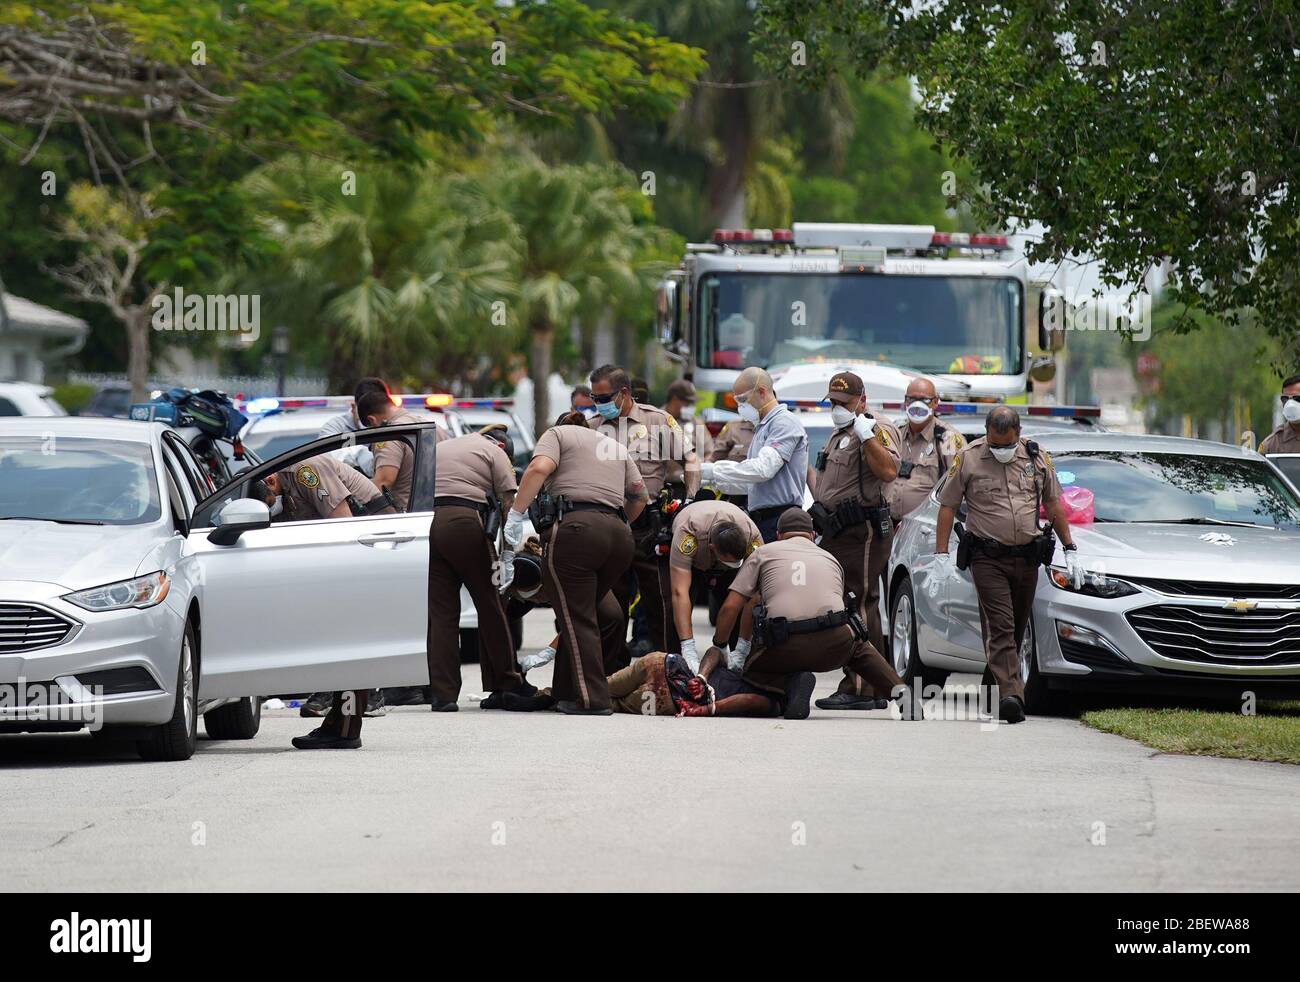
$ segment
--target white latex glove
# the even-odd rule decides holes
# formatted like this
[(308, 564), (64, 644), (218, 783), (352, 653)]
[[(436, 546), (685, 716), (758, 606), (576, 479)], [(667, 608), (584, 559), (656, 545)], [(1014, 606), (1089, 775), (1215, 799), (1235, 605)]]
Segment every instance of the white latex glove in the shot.
[(702, 485), (709, 483), (713, 480), (714, 470), (714, 462), (704, 462), (700, 464), (700, 477)]
[(499, 564), (500, 575), (499, 592), (503, 594), (508, 590), (514, 579), (514, 571), (513, 562), (515, 554), (510, 550), (503, 550), (500, 557)]
[(726, 665), (728, 669), (738, 674), (742, 673), (748, 656), (748, 650), (742, 651), (741, 646), (739, 642), (735, 651), (728, 652), (724, 649), (726, 653)]
[[(742, 669), (751, 651), (752, 643), (750, 639), (739, 638), (733, 653), (732, 658), (739, 661)], [(733, 667), (729, 658), (728, 667)], [(741, 669), (733, 669), (738, 671)]]
[(505, 545), (511, 550), (515, 549), (521, 544), (526, 516), (512, 508), (507, 514), (504, 530)]
[(947, 553), (940, 553), (934, 555), (934, 560), (931, 566), (926, 588), (928, 597), (933, 600), (938, 598), (942, 590), (943, 585), (949, 580), (957, 577), (957, 572), (953, 564), (953, 557)]
[(358, 444), (350, 447), (346, 447), (333, 451), (329, 455), (335, 459), (347, 464), (362, 472), (365, 476), (373, 478), (374, 470), (374, 454), (367, 445)]
[(876, 424), (876, 420), (863, 415), (859, 415), (855, 417), (853, 424), (853, 432), (861, 441), (865, 442), (870, 439), (874, 431)]
[(1081, 558), (1077, 550), (1070, 550), (1065, 552), (1066, 568), (1075, 588), (1079, 589), (1083, 587), (1085, 576), (1085, 569)]
[(553, 661), (557, 654), (556, 649), (548, 645), (533, 654), (522, 657), (519, 661), (519, 666), (522, 672), (526, 673), (532, 670), (543, 666)]
[(692, 672), (697, 674), (700, 666), (701, 661), (697, 651), (696, 641), (691, 637), (690, 639), (685, 639), (680, 642), (681, 654), (683, 658)]

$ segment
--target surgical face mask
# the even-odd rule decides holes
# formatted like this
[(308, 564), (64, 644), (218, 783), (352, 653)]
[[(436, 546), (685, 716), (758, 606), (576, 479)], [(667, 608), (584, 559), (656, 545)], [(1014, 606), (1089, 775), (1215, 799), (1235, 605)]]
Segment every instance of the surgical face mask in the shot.
[(855, 414), (845, 407), (837, 405), (832, 408), (831, 414), (832, 420), (835, 427), (840, 428), (850, 425), (855, 418)]
[(906, 416), (910, 421), (919, 425), (923, 424), (930, 419), (933, 414), (932, 409), (926, 401), (920, 399), (909, 402), (906, 408)]
[(269, 509), (269, 513), (271, 517), (276, 517), (283, 513), (283, 495), (277, 495)]
[(595, 408), (598, 414), (605, 420), (612, 420), (617, 418), (620, 414), (620, 410), (615, 398), (612, 398), (605, 402), (596, 403)]
[(1005, 447), (990, 446), (991, 451), (996, 460), (1003, 464), (1009, 464), (1015, 456), (1017, 445), (1013, 444)]
[(728, 569), (739, 569), (743, 564), (744, 560), (726, 561), (718, 559), (718, 562), (721, 567)]
[(1295, 423), (1300, 422), (1300, 401), (1293, 397), (1287, 401), (1283, 408), (1283, 415), (1286, 420), (1291, 423)]
[(760, 420), (760, 411), (747, 400), (753, 397), (752, 391), (745, 401), (739, 403), (737, 409), (738, 413), (742, 419), (753, 424), (757, 424)]

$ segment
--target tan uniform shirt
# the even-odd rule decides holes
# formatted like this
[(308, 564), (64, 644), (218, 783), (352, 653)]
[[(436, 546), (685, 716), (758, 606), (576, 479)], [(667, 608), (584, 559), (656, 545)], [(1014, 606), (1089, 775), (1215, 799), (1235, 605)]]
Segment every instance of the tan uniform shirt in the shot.
[[(863, 443), (854, 433), (851, 425), (834, 431), (828, 439), (824, 449), (827, 456), (825, 469), (817, 473), (813, 500), (832, 507), (844, 501), (856, 498), (866, 506), (877, 507), (881, 505), (886, 485), (873, 472), (866, 458)], [(900, 437), (893, 423), (876, 417), (876, 428), (873, 438), (879, 441), (894, 460), (898, 462)]]
[(1287, 422), (1283, 422), (1275, 431), (1267, 437), (1259, 447), (1259, 453), (1264, 454), (1300, 453), (1300, 428)]
[[(394, 439), (374, 443), (371, 448), (374, 455), (376, 471), (383, 466), (397, 466), (398, 472), (389, 490), (403, 512), (408, 510), (414, 471), (414, 449), (405, 439)], [(397, 425), (427, 422), (433, 417), (427, 415), (418, 415), (409, 410), (401, 409), (383, 425)], [(447, 434), (439, 427), (436, 438), (439, 443), (447, 438)]]
[(533, 456), (545, 456), (557, 463), (556, 469), (544, 484), (545, 490), (554, 495), (562, 495), (571, 500), (602, 504), (619, 509), (628, 500), (646, 497), (645, 483), (642, 475), (622, 444), (593, 430), (574, 425), (551, 426), (537, 441)]
[(984, 437), (972, 442), (956, 459), (937, 498), (942, 505), (956, 509), (964, 498), (968, 509), (967, 529), (978, 536), (1007, 545), (1025, 545), (1039, 535), (1038, 485), (1042, 483), (1042, 502), (1046, 504), (1059, 499), (1061, 489), (1049, 456), (1043, 449), (1039, 451), (1040, 466), (1035, 467), (1022, 439), (1018, 442), (1015, 455), (1010, 463), (1003, 465), (995, 459)]
[(741, 568), (730, 588), (746, 597), (758, 596), (766, 608), (768, 616), (799, 620), (845, 609), (843, 569), (834, 556), (803, 536), (768, 543), (753, 552)]
[(588, 422), (591, 428), (602, 435), (612, 438), (626, 447), (644, 479), (647, 494), (651, 500), (656, 499), (668, 479), (681, 481), (686, 454), (692, 452), (687, 435), (671, 415), (653, 406), (636, 403), (627, 416), (607, 421), (598, 416)]
[(669, 567), (685, 569), (694, 568), (705, 572), (718, 564), (710, 542), (711, 530), (722, 522), (733, 522), (748, 534), (751, 552), (763, 543), (761, 533), (745, 511), (730, 502), (702, 500), (690, 504), (676, 516), (672, 526), (673, 536), (669, 556)]
[(711, 454), (707, 459), (711, 462), (728, 460), (735, 461), (744, 461), (756, 427), (746, 420), (740, 419), (726, 422), (713, 445)]
[(328, 517), (340, 503), (345, 502), (350, 494), (363, 506), (381, 494), (370, 479), (352, 467), (325, 455), (317, 455), (300, 462), (293, 467), (277, 472), (283, 500), (285, 518), (291, 522)]
[(489, 489), (498, 499), (517, 490), (517, 483), (511, 461), (497, 444), (479, 433), (471, 433), (439, 443), (436, 449), (436, 472), (435, 497), (455, 497), (485, 503)]
[[(900, 460), (913, 464), (909, 478), (900, 477), (888, 486), (886, 493), (894, 519), (900, 519), (921, 504), (967, 444), (956, 428), (940, 423), (932, 417), (920, 431), (914, 433), (905, 420), (896, 424), (900, 435)], [(936, 440), (936, 428), (939, 424), (944, 426), (943, 435)]]

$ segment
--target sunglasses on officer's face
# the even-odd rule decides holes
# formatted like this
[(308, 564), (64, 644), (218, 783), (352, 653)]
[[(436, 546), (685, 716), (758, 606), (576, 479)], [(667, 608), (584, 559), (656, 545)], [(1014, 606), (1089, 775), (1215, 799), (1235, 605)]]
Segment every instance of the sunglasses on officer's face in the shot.
[(1295, 394), (1284, 394), (1280, 396), (1280, 402), (1284, 405), (1289, 401), (1296, 401), (1300, 402), (1300, 392)]
[(604, 404), (613, 400), (619, 392), (612, 392), (607, 394), (593, 394), (592, 398), (595, 404)]

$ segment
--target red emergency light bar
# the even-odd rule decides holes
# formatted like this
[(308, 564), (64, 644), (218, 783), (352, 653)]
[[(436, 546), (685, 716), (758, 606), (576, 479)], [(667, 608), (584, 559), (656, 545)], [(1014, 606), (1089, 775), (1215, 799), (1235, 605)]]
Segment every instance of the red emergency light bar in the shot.
[(976, 248), (991, 249), (1001, 251), (1011, 248), (1008, 237), (1004, 235), (955, 233), (935, 233), (932, 238), (931, 246)]
[(788, 244), (793, 243), (793, 232), (789, 229), (729, 229), (715, 228), (711, 239), (716, 243), (769, 244)]
[[(1100, 418), (1101, 412), (1100, 406), (1012, 405), (1020, 415), (1035, 417)], [(995, 402), (941, 402), (937, 410), (938, 414), (961, 415), (973, 415), (986, 414), (997, 406), (1007, 404)], [(791, 400), (783, 399), (779, 402), (790, 408), (811, 411), (828, 412), (832, 405), (827, 400)], [(868, 402), (872, 407), (890, 411), (904, 411), (906, 403), (898, 401), (874, 403)]]

